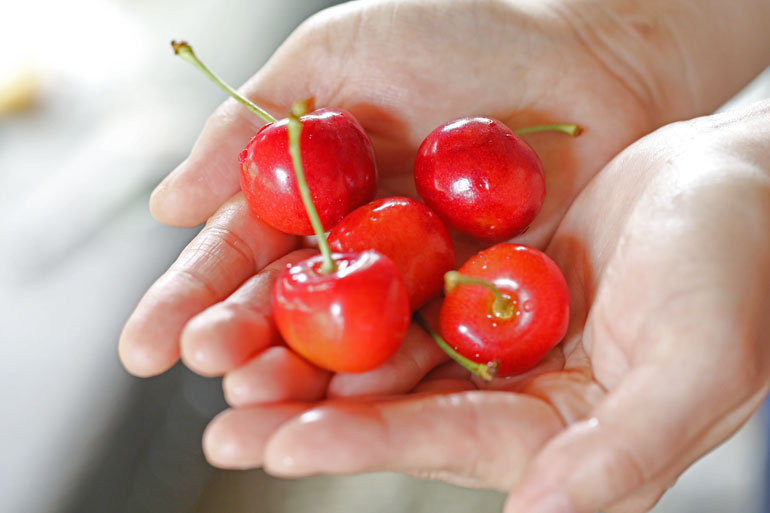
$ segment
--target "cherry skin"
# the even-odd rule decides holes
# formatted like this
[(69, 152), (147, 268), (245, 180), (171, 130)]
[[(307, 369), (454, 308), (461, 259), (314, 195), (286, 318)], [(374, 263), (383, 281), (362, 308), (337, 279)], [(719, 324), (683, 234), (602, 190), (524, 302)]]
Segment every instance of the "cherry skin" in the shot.
[(375, 251), (365, 251), (357, 253), (333, 253), (336, 270), (326, 273), (320, 271), (322, 256), (312, 257), (284, 269), (274, 285), (272, 300), (274, 320), (285, 341), (292, 349), (317, 366), (336, 372), (363, 372), (379, 366), (391, 357), (401, 345), (410, 321), (409, 301), (405, 284), (395, 264), (385, 256)]
[(545, 195), (545, 175), (539, 158), (532, 148), (502, 122), (490, 118), (473, 117), (456, 120), (442, 125), (428, 135), (419, 148), (415, 164), (415, 179), (418, 193), (429, 206), (436, 211), (448, 225), (473, 237), (490, 242), (500, 242), (522, 233), (536, 217), (543, 203)]
[[(319, 109), (312, 112), (312, 98), (302, 102), (302, 113), (300, 121), (304, 127), (301, 144), (301, 153), (307, 173), (307, 181), (323, 227), (332, 228), (346, 213), (374, 198), (376, 186), (376, 170), (373, 147), (368, 137), (356, 119), (348, 112), (338, 109)], [(243, 96), (215, 74), (197, 57), (188, 43), (183, 41), (171, 41), (174, 53), (193, 65), (219, 87), (267, 123), (257, 133), (240, 154), (241, 172), (241, 187), (252, 211), (273, 227), (286, 233), (310, 236), (314, 231), (298, 188), (292, 160), (288, 150), (288, 118), (278, 121), (266, 111)]]
[[(301, 152), (309, 188), (323, 226), (328, 229), (334, 226), (350, 211), (374, 198), (376, 187), (376, 170), (373, 147), (368, 137), (356, 119), (348, 112), (337, 109), (322, 108), (301, 116), (302, 127)], [(251, 140), (240, 155), (241, 169), (241, 187), (252, 211), (268, 224), (283, 232), (298, 235), (312, 235), (313, 230), (299, 194), (288, 150), (287, 118), (263, 126)]]
[(565, 336), (569, 320), (569, 293), (566, 281), (557, 265), (544, 253), (531, 247), (509, 243), (503, 243), (491, 247), (473, 256), (458, 270), (461, 275), (484, 280), (497, 288), (505, 299), (504, 304), (496, 303), (495, 295), (490, 289), (480, 285), (460, 282), (448, 292), (441, 308), (439, 320), (439, 329), (447, 344), (465, 358), (483, 365), (496, 362), (496, 376), (511, 376), (530, 370)]
[(311, 112), (312, 99), (295, 103), (288, 118), (279, 121), (226, 84), (200, 61), (187, 43), (173, 41), (172, 46), (175, 53), (198, 68), (221, 88), (268, 123), (254, 136), (240, 156), (242, 188), (252, 210), (265, 221), (281, 231), (301, 235), (316, 234), (321, 255), (300, 262), (284, 270), (276, 281), (271, 298), (275, 323), (287, 344), (310, 361), (322, 367), (339, 372), (362, 372), (378, 366), (395, 353), (403, 339), (410, 321), (409, 299), (403, 279), (392, 260), (375, 251), (333, 255), (324, 234), (325, 226), (331, 227), (350, 211), (373, 198), (376, 185), (376, 171), (371, 143), (361, 127), (352, 115), (341, 110), (321, 109)]
[(432, 298), (441, 295), (444, 274), (455, 267), (455, 252), (448, 230), (432, 210), (418, 201), (405, 197), (391, 197), (373, 201), (354, 210), (330, 231), (328, 239), (333, 251), (359, 251), (373, 249), (389, 257), (400, 271), (403, 277), (408, 291), (411, 308), (414, 312)]

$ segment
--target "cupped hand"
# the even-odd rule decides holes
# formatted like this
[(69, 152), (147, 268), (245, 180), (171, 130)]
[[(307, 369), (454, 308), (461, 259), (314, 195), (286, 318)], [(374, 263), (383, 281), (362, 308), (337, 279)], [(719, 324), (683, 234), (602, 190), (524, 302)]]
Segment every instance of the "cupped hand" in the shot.
[(691, 463), (734, 433), (757, 409), (770, 388), (770, 148), (770, 101), (746, 109), (668, 126), (636, 142), (612, 161), (578, 197), (547, 248), (565, 272), (572, 294), (572, 320), (566, 339), (537, 368), (522, 376), (482, 385), (452, 363), (435, 368), (408, 395), (317, 403), (305, 399), (231, 409), (215, 419), (207, 430), (203, 444), (210, 461), (219, 466), (238, 468), (264, 465), (269, 472), (283, 476), (390, 470), (443, 479), (463, 485), (512, 490), (505, 510), (512, 513), (589, 513), (601, 508), (611, 513), (646, 512)]
[[(352, 112), (371, 136), (379, 164), (379, 195), (414, 195), (413, 162), (419, 142), (436, 126), (464, 115), (483, 115), (498, 118), (514, 129), (543, 122), (575, 122), (586, 129), (577, 141), (563, 134), (543, 133), (525, 136), (545, 162), (547, 195), (541, 214), (520, 241), (543, 247), (579, 191), (614, 154), (660, 122), (658, 99), (665, 97), (661, 77), (633, 72), (650, 56), (630, 50), (634, 38), (603, 10), (582, 8), (577, 14), (568, 2), (538, 7), (533, 3), (420, 0), (354, 2), (326, 10), (301, 25), (241, 91), (279, 117), (295, 100), (314, 95), (317, 105), (341, 107)], [(180, 355), (180, 339), (189, 321), (199, 313), (231, 296), (264, 300), (267, 288), (249, 288), (252, 276), (299, 244), (296, 239), (281, 235), (249, 216), (240, 195), (237, 156), (262, 123), (236, 101), (228, 100), (211, 116), (189, 157), (155, 191), (150, 202), (154, 216), (171, 225), (192, 226), (210, 218), (206, 228), (165, 275), (149, 291), (127, 323), (120, 340), (120, 357), (128, 371), (143, 376), (158, 374), (173, 365)], [(200, 319), (191, 330), (231, 337), (224, 343), (226, 355), (205, 356), (201, 351), (181, 351), (194, 369), (205, 374), (221, 374), (268, 345), (267, 328), (257, 328), (245, 308), (222, 307), (206, 318), (215, 323), (207, 327)], [(459, 236), (456, 241), (460, 262), (480, 246)], [(236, 334), (252, 336), (253, 342), (231, 341)]]

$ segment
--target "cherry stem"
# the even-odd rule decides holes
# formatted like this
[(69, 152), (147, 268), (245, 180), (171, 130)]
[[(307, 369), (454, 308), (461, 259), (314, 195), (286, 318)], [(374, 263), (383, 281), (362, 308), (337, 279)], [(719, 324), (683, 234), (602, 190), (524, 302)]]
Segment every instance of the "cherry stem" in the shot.
[(309, 103), (313, 100), (304, 100), (293, 104), (291, 113), (288, 117), (288, 123), (287, 127), (289, 142), (289, 151), (292, 161), (301, 198), (318, 241), (319, 248), (323, 258), (323, 262), (320, 268), (321, 273), (330, 273), (336, 271), (336, 265), (332, 257), (331, 250), (325, 235), (324, 228), (317, 211), (313, 203), (310, 191), (306, 180), (301, 157), (300, 144), (300, 139), (303, 126), (299, 118), (307, 112)]
[(482, 286), (490, 290), (494, 295), (494, 300), (492, 304), (492, 314), (497, 318), (503, 320), (511, 319), (515, 312), (515, 305), (509, 296), (504, 294), (493, 284), (480, 278), (465, 275), (455, 271), (448, 271), (444, 276), (445, 286), (445, 290), (448, 294), (456, 287), (462, 285), (477, 285)]
[(188, 43), (183, 41), (172, 41), (171, 44), (176, 54), (186, 61), (192, 64), (205, 74), (208, 78), (231, 96), (257, 115), (267, 123), (271, 123), (277, 120), (267, 112), (243, 96), (217, 76), (197, 57)]
[(542, 125), (537, 125), (518, 129), (514, 131), (517, 135), (521, 135), (542, 132), (560, 132), (575, 137), (579, 136), (583, 131), (581, 126), (574, 124), (544, 124)]
[(499, 364), (497, 360), (484, 364), (475, 362), (463, 356), (453, 349), (438, 333), (433, 330), (425, 319), (419, 312), (415, 312), (412, 317), (424, 331), (430, 335), (440, 348), (456, 362), (474, 374), (480, 377), (485, 381), (491, 381), (494, 377), (497, 371)]

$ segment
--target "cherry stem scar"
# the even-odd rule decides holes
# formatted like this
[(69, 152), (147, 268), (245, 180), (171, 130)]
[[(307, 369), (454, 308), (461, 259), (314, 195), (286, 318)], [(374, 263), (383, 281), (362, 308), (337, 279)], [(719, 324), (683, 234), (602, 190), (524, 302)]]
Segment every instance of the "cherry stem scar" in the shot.
[(462, 285), (476, 285), (484, 287), (491, 291), (495, 298), (492, 304), (492, 312), (495, 317), (502, 320), (510, 319), (515, 313), (515, 305), (509, 296), (505, 295), (493, 284), (485, 280), (470, 276), (464, 275), (456, 271), (448, 271), (444, 276), (445, 286), (445, 290), (448, 294), (456, 287)]

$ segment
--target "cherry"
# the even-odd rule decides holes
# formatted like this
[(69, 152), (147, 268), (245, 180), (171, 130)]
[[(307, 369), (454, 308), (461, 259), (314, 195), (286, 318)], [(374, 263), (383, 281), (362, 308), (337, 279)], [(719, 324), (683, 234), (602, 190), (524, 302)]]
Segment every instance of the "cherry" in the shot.
[(473, 256), (457, 271), (450, 271), (446, 276), (446, 297), (442, 305), (439, 318), (439, 329), (449, 347), (477, 367), (466, 366), (475, 372), (492, 368), (498, 376), (510, 376), (524, 372), (534, 367), (565, 335), (569, 320), (569, 293), (566, 281), (558, 266), (544, 253), (531, 247), (509, 243), (503, 243), (491, 247)]
[[(498, 120), (481, 117), (470, 117), (456, 120), (442, 125), (429, 134), (420, 146), (415, 164), (415, 179), (418, 193), (428, 205), (436, 211), (449, 226), (479, 239), (491, 242), (503, 241), (523, 232), (535, 218), (543, 203), (545, 195), (545, 176), (541, 162), (534, 150), (514, 132)], [(529, 133), (541, 131), (559, 131), (575, 135), (580, 134), (580, 128), (575, 125), (541, 125), (522, 129), (518, 133)]]
[(335, 271), (328, 273), (321, 272), (322, 256), (312, 257), (285, 269), (276, 282), (272, 298), (274, 320), (286, 343), (295, 351), (314, 364), (336, 372), (363, 372), (381, 365), (395, 353), (404, 338), (409, 322), (409, 304), (406, 288), (398, 270), (391, 260), (376, 251), (364, 251), (357, 253), (334, 253)]
[(411, 308), (414, 312), (429, 300), (442, 294), (444, 274), (455, 267), (455, 251), (447, 229), (436, 214), (431, 209), (419, 202), (406, 197), (391, 197), (373, 201), (354, 210), (330, 231), (328, 239), (332, 249), (336, 251), (358, 251), (373, 249), (389, 257), (400, 271), (404, 278), (409, 295)]
[[(318, 210), (323, 226), (330, 228), (336, 224), (350, 211), (372, 199), (376, 189), (376, 173), (373, 148), (367, 136), (357, 121), (350, 113), (337, 109), (324, 108), (316, 110), (302, 117), (303, 126), (302, 155), (307, 171), (308, 184), (313, 192), (313, 201)], [(291, 171), (286, 130), (288, 120), (284, 119), (264, 126), (252, 139), (240, 155), (241, 169), (241, 187), (252, 210), (267, 223), (283, 232), (301, 235), (311, 235), (313, 230), (298, 194), (297, 184)]]
[(276, 325), (287, 344), (295, 351), (316, 365), (337, 372), (363, 372), (381, 365), (396, 352), (402, 342), (409, 324), (409, 298), (405, 284), (395, 264), (387, 257), (373, 250), (354, 253), (332, 253), (310, 196), (310, 192), (304, 176), (303, 161), (300, 141), (305, 109), (301, 103), (295, 105), (288, 121), (289, 150), (300, 194), (318, 239), (321, 254), (288, 267), (280, 274), (274, 286), (272, 298), (273, 315)]
[[(331, 228), (350, 211), (374, 198), (377, 174), (372, 144), (358, 121), (348, 112), (340, 109), (322, 108), (302, 116), (302, 157), (307, 173), (307, 178), (322, 225)], [(300, 197), (288, 150), (287, 119), (277, 120), (226, 84), (200, 61), (186, 42), (171, 42), (175, 52), (198, 68), (220, 87), (267, 122), (250, 141), (239, 157), (241, 165), (241, 187), (252, 211), (268, 224), (283, 232), (299, 235), (310, 235), (314, 232)]]

